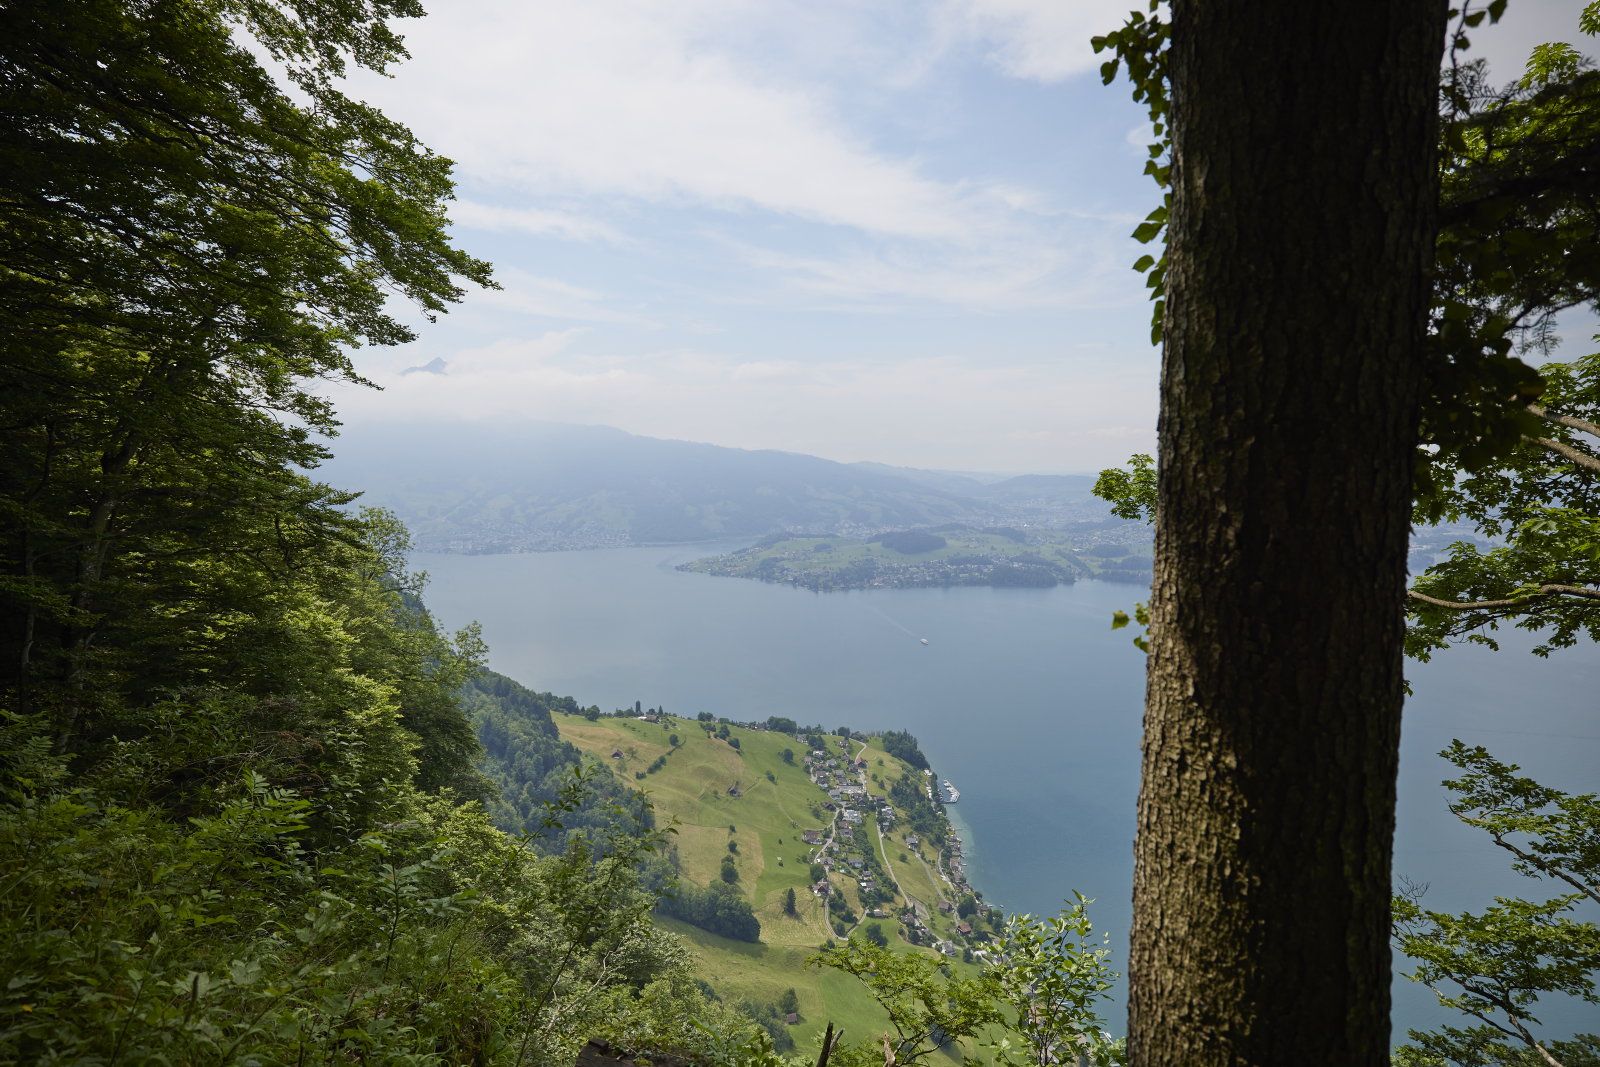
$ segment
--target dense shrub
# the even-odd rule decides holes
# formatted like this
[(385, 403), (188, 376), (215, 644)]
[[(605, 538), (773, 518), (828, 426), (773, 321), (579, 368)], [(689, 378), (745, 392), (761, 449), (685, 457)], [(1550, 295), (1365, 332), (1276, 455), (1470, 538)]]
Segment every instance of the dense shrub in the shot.
[(706, 888), (683, 884), (663, 894), (657, 906), (661, 913), (722, 936), (746, 942), (759, 942), (761, 933), (760, 923), (749, 903), (735, 887), (718, 881)]

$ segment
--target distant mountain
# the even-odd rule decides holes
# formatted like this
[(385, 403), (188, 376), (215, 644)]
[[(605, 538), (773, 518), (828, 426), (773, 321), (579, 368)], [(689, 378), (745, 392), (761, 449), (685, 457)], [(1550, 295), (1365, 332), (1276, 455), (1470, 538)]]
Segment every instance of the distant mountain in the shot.
[(442, 376), (448, 374), (448, 364), (441, 357), (436, 357), (427, 363), (407, 368), (401, 372), (402, 376), (424, 373)]
[(1011, 476), (976, 472), (957, 472), (900, 467), (872, 462), (858, 462), (849, 465), (854, 468), (904, 479), (920, 484), (964, 495), (974, 495), (990, 484), (1007, 480)]
[(1092, 480), (1081, 476), (1000, 478), (843, 463), (788, 452), (747, 450), (643, 437), (606, 427), (529, 423), (511, 428), (462, 426), (425, 436), (403, 428), (367, 430), (334, 443), (337, 456), (319, 475), (339, 487), (365, 490), (364, 502), (391, 508), (409, 524), (420, 549), (465, 552), (524, 551), (762, 536), (779, 531), (868, 537), (884, 531), (943, 524), (1052, 523), (1104, 519), (1106, 507), (1086, 492)]

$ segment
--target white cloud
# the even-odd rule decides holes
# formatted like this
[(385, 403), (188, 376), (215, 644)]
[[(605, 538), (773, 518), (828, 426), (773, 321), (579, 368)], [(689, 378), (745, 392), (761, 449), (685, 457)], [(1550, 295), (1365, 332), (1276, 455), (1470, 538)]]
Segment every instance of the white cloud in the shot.
[(614, 227), (597, 219), (573, 212), (522, 207), (503, 207), (465, 199), (450, 205), (449, 216), (455, 225), (471, 229), (502, 232), (511, 231), (537, 236), (548, 236), (582, 242), (624, 243), (624, 235)]
[(1148, 158), (1148, 148), (1155, 141), (1154, 125), (1149, 122), (1144, 122), (1129, 129), (1125, 135), (1124, 139), (1127, 145), (1138, 150), (1139, 154)]
[(1143, 299), (1142, 290), (1127, 267), (1127, 220), (1121, 216), (1112, 219), (1080, 218), (1071, 232), (1007, 235), (976, 249), (940, 244), (880, 243), (831, 255), (793, 253), (727, 241), (746, 263), (775, 275), (789, 289), (815, 305), (820, 297), (825, 306), (901, 308), (906, 305), (932, 304), (951, 309), (991, 312), (1031, 308), (1077, 308), (1135, 304)]
[[(452, 0), (406, 33), (413, 58), (390, 80), (361, 76), (353, 87), (458, 165), (454, 223), (496, 260), (501, 291), (477, 294), (406, 353), (361, 352), (362, 369), (388, 386), (382, 394), (338, 393), (353, 430), (364, 420), (409, 420), (423, 433), (435, 418), (605, 423), (648, 434), (894, 462), (1013, 470), (1103, 466), (1148, 443), (1149, 431), (1129, 430), (1154, 409), (1154, 365), (1147, 348), (1076, 353), (1078, 339), (1119, 333), (1077, 313), (1123, 307), (1143, 337), (1144, 295), (1131, 271), (1122, 189), (1094, 169), (1094, 188), (1072, 188), (1051, 165), (1046, 132), (1007, 109), (1033, 106), (1039, 95), (972, 72), (991, 61), (1018, 77), (1049, 81), (1090, 62), (1046, 55), (1078, 30), (1051, 7), (981, 0), (860, 6), (847, 0), (609, 0), (604, 5), (528, 0)], [(1124, 0), (1104, 18), (1083, 16), (1085, 35), (1117, 24)], [(445, 375), (397, 374), (437, 356), (448, 363)], [(1094, 153), (1121, 156), (1121, 126)]]
[[(935, 180), (912, 159), (878, 151), (854, 130), (819, 82), (778, 83), (707, 40), (761, 7), (689, 0), (666, 4), (624, 0), (607, 4), (523, 3), (506, 0), (458, 0), (407, 37), (413, 58), (393, 81), (362, 76), (356, 88), (417, 130), (425, 142), (457, 161), (471, 188), (492, 190), (495, 199), (594, 195), (710, 205), (736, 212), (753, 208), (867, 232), (924, 238), (967, 238), (984, 230), (999, 207), (982, 186)], [(1019, 194), (1010, 188), (1000, 195), (1014, 201)]]
[(1095, 55), (1090, 44), (1091, 38), (1119, 27), (1132, 7), (1127, 0), (949, 0), (940, 13), (951, 28), (951, 36), (964, 35), (987, 44), (989, 58), (1011, 77), (1041, 82), (1055, 82), (1099, 68), (1105, 57)]
[(502, 287), (498, 290), (481, 290), (471, 297), (471, 303), (530, 316), (591, 322), (639, 322), (639, 317), (606, 305), (606, 296), (601, 293), (554, 278), (538, 276), (514, 266), (496, 269), (495, 279)]

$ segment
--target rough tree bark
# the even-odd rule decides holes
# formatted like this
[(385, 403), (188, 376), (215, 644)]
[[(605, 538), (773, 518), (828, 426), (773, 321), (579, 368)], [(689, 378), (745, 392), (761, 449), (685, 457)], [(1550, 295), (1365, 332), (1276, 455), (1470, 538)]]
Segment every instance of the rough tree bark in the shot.
[(1159, 500), (1130, 965), (1129, 1052), (1134, 1065), (1388, 1064), (1390, 865), (1401, 702), (1405, 564), (1435, 218), (1436, 93), (1445, 23), (1444, 2), (1314, 4), (1259, 0), (1174, 0), (1171, 53), (1174, 112), (1173, 192), (1161, 399)]

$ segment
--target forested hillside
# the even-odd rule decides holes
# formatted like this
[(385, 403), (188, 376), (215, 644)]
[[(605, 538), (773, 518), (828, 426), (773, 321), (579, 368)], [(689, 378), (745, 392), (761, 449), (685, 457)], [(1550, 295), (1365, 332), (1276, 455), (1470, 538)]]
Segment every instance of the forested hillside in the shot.
[[(435, 315), (490, 272), (444, 236), (451, 167), (385, 117), (334, 88), (347, 63), (383, 69), (405, 54), (387, 20), (421, 12), (407, 0), (129, 3), (0, 5), (0, 345), (0, 850), (7, 858), (0, 902), (0, 1061), (22, 1063), (568, 1063), (585, 1039), (686, 1054), (755, 1040), (755, 1027), (704, 996), (675, 940), (653, 929), (638, 871), (656, 839), (627, 820), (598, 816), (593, 783), (564, 775), (570, 752), (550, 749), (535, 720), (463, 700), (483, 651), (474, 631), (442, 635), (420, 607), (401, 526), (314, 477), (335, 417), (309, 383), (356, 379), (351, 348), (405, 342), (412, 333), (385, 310), (396, 294)], [(538, 824), (537, 849), (496, 827), (481, 801), (506, 825)], [(478, 730), (502, 740), (481, 773)], [(267, 56), (292, 84), (266, 73)]]
[[(496, 825), (509, 833), (529, 835), (547, 848), (582, 834), (600, 832), (639, 836), (653, 829), (653, 816), (642, 795), (620, 784), (608, 768), (593, 758), (586, 763), (580, 749), (561, 739), (551, 711), (575, 714), (582, 710), (573, 698), (535, 692), (505, 676), (479, 666), (462, 691), (463, 707), (473, 723), (482, 751), (479, 767), (492, 787), (484, 805)], [(564, 807), (552, 826), (552, 806)]]

